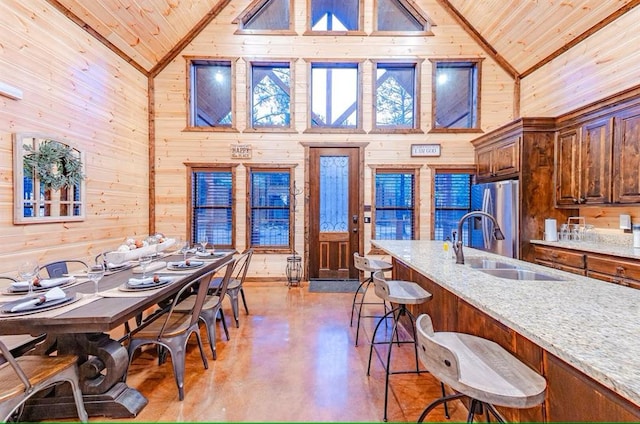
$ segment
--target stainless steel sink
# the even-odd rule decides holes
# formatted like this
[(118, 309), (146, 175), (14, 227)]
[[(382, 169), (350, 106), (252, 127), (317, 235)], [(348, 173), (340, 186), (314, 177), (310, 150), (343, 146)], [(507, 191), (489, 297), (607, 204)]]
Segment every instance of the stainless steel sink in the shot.
[(498, 261), (497, 260), (480, 257), (466, 257), (465, 261), (471, 268), (478, 269), (515, 269), (518, 267), (515, 265)]
[(554, 281), (563, 281), (563, 279), (558, 277), (534, 271), (516, 268), (508, 268), (482, 269), (482, 268), (478, 271), (500, 278), (515, 280), (531, 280)]

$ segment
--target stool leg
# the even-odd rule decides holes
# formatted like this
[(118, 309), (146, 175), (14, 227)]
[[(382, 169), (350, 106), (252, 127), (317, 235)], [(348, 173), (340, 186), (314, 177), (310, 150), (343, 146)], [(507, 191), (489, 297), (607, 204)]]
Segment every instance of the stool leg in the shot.
[[(385, 369), (386, 374), (385, 379), (385, 389), (384, 408), (383, 421), (387, 423), (387, 417), (388, 395), (389, 381), (390, 371), (391, 355), (393, 344), (393, 339), (394, 333), (398, 339), (397, 331), (398, 321), (397, 318), (394, 322), (391, 339), (390, 340)], [(403, 304), (398, 314), (398, 318), (401, 315)], [(398, 340), (398, 347), (399, 345), (399, 338)]]
[(353, 326), (353, 322), (354, 312), (357, 303), (357, 298), (360, 293), (362, 298), (359, 303), (361, 307), (364, 297), (364, 293), (366, 293), (366, 289), (362, 294), (361, 291), (362, 287), (366, 285), (368, 288), (368, 284), (371, 282), (371, 278), (369, 278), (362, 281), (355, 292), (354, 297), (352, 302), (352, 306), (350, 324), (351, 328)]
[(417, 421), (417, 423), (423, 422), (426, 417), (434, 408), (443, 403), (446, 405), (446, 402), (453, 400), (459, 399), (466, 396), (460, 393), (456, 393), (451, 395), (450, 395), (439, 398), (430, 403), (423, 411)]
[[(355, 346), (359, 345), (358, 344), (359, 333), (360, 323), (362, 315), (362, 310), (364, 302), (364, 298), (372, 281), (373, 280), (367, 280), (365, 286), (364, 283), (360, 285), (361, 288), (364, 284), (364, 289), (362, 295), (358, 308), (357, 325), (355, 342)], [(353, 306), (352, 308), (352, 316), (353, 314)]]
[(375, 343), (376, 345), (375, 338), (378, 330), (382, 322), (386, 320), (390, 315), (395, 314), (396, 309), (392, 309), (392, 310), (388, 312), (384, 315), (381, 318), (378, 322), (374, 330), (371, 341), (370, 348), (368, 364), (367, 371), (367, 376), (371, 375), (370, 374), (370, 368), (373, 350)]
[(475, 409), (478, 403), (479, 402), (475, 399), (471, 399), (471, 401), (466, 422), (469, 423), (473, 423), (473, 418), (475, 414)]

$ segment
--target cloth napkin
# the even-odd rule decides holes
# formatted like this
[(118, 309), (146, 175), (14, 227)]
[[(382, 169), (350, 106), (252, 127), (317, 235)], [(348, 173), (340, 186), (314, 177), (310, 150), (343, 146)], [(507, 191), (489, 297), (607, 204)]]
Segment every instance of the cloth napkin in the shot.
[(206, 258), (214, 255), (214, 253), (209, 251), (204, 251), (206, 252), (198, 251), (200, 252), (196, 252), (196, 256)]
[[(39, 282), (39, 287), (48, 288), (55, 287), (64, 284), (68, 282), (73, 281), (74, 277), (59, 277), (61, 278), (41, 279)], [(27, 281), (19, 281), (17, 282), (12, 282), (11, 285), (13, 288), (20, 289), (24, 289), (28, 288), (29, 282)]]
[(130, 278), (128, 281), (128, 285), (133, 287), (134, 286), (146, 285), (151, 283), (155, 280), (152, 276), (147, 278), (139, 278), (141, 279), (135, 278)]
[(66, 297), (66, 295), (64, 291), (58, 287), (55, 287), (42, 295), (24, 302), (20, 303), (16, 305), (11, 308), (11, 312), (16, 312), (30, 309), (36, 306), (50, 301), (62, 299)]
[(205, 264), (201, 261), (196, 261), (190, 260), (190, 266), (189, 264), (188, 267), (184, 261), (172, 262), (168, 262), (168, 266), (170, 266), (176, 268), (186, 268), (198, 266)]

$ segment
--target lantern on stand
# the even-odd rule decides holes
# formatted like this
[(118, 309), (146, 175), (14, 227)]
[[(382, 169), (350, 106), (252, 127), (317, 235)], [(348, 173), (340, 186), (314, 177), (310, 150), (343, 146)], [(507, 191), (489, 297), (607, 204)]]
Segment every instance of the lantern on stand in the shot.
[(297, 190), (296, 185), (294, 180), (293, 188), (290, 192), (290, 199), (293, 211), (293, 222), (291, 226), (293, 232), (292, 243), (292, 254), (287, 257), (286, 273), (287, 279), (287, 284), (289, 288), (293, 286), (299, 286), (303, 275), (302, 268), (302, 258), (296, 254), (295, 247), (295, 219), (297, 196), (302, 193), (302, 190)]

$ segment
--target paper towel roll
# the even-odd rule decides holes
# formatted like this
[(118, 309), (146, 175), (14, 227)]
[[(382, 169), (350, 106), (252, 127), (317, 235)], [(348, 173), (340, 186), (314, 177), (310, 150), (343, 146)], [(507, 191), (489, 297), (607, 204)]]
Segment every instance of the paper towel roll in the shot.
[(557, 223), (556, 219), (546, 219), (545, 222), (545, 241), (558, 241), (557, 227)]

